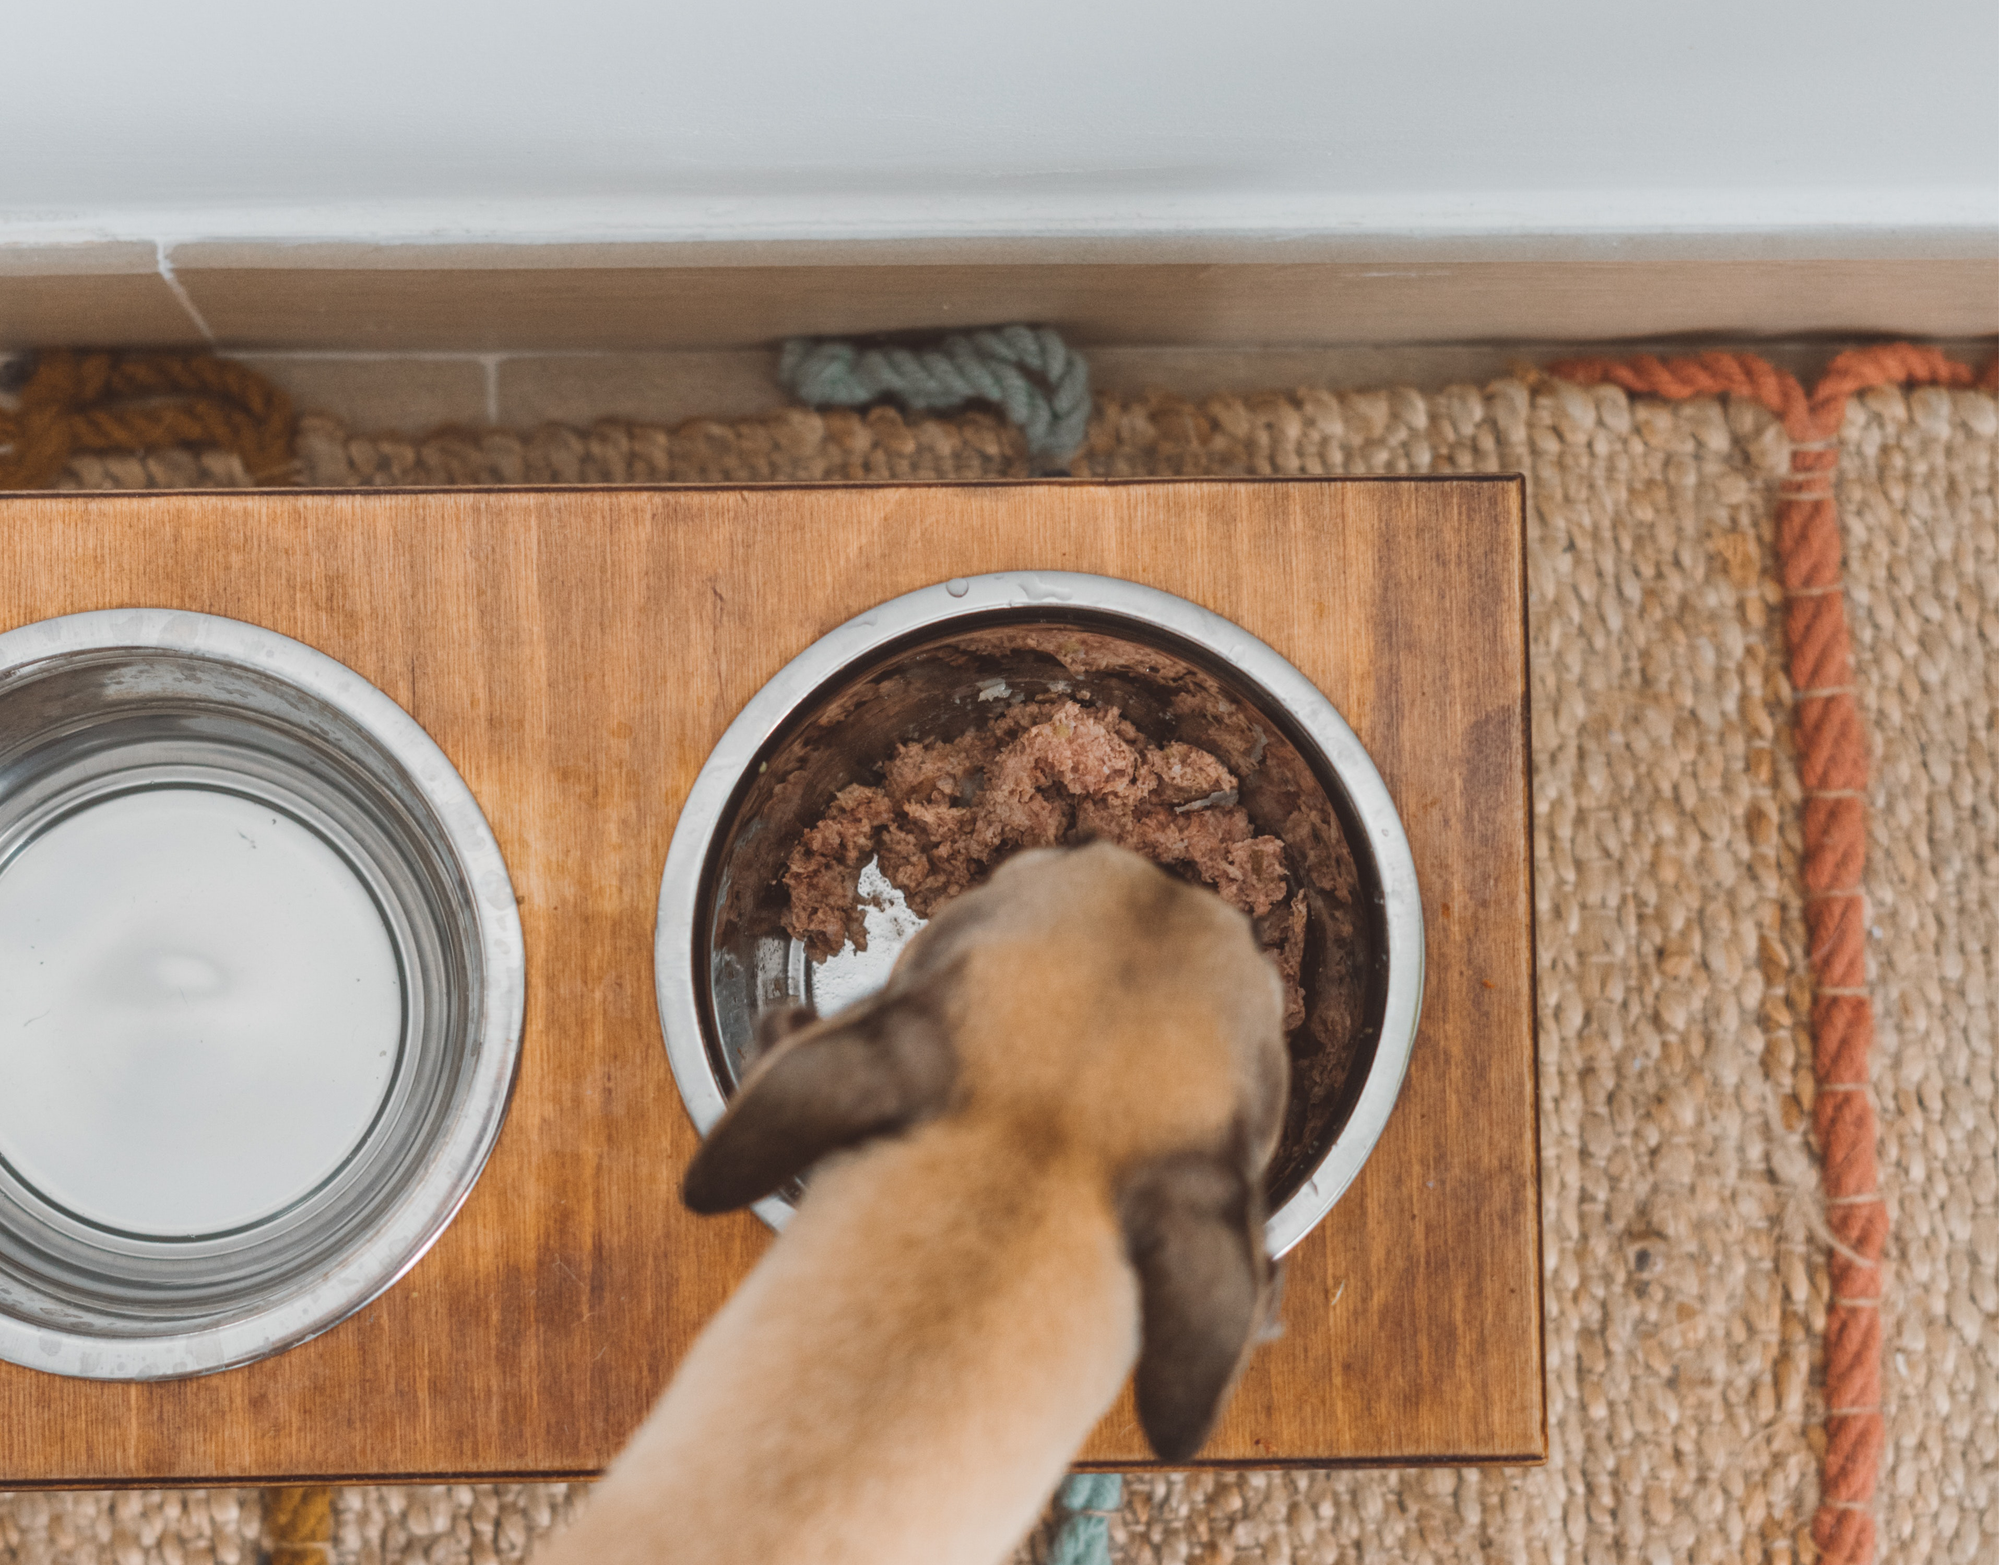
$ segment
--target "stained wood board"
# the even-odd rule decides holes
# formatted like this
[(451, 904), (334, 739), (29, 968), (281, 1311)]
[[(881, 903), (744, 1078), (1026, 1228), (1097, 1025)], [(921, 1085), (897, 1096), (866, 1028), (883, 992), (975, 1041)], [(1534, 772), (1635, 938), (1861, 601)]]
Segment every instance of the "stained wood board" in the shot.
[[(104, 1385), (0, 1364), (0, 1486), (580, 1476), (600, 1471), (640, 1420), (700, 1327), (771, 1240), (750, 1215), (697, 1220), (679, 1206), (676, 1183), (696, 1144), (662, 1048), (652, 983), (654, 902), (678, 808), (715, 741), (749, 696), (810, 641), (883, 599), (943, 579), (1005, 569), (1069, 569), (1122, 577), (1187, 597), (1240, 623), (1289, 658), (1332, 699), (1376, 759), (1409, 832), (1424, 896), (1428, 958), (1422, 1023), (1401, 1101), (1370, 1161), (1333, 1213), (1290, 1257), (1281, 1339), (1261, 1349), (1202, 1459), (1236, 1465), (1537, 1461), (1546, 1453), (1541, 1316), (1522, 488), (1516, 478), (879, 486), (21, 495), (0, 500), (0, 629), (83, 609), (165, 605), (247, 619), (299, 639), (353, 667), (413, 713), (452, 759), (489, 817), (519, 894), (529, 972), (520, 1082), (491, 1162), (455, 1222), (407, 1278), (346, 1323), (278, 1357), (228, 1373), (169, 1383)], [(1151, 1462), (1127, 1397), (1092, 1436), (1085, 1460), (1128, 1468)]]

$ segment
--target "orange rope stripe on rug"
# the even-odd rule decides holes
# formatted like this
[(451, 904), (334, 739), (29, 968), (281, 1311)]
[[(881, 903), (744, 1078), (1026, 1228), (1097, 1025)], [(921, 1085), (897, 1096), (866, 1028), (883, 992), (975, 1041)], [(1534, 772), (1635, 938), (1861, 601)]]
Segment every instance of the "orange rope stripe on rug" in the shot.
[(1906, 383), (1994, 387), (1995, 366), (1981, 375), (1932, 349), (1895, 345), (1841, 353), (1809, 397), (1794, 377), (1749, 354), (1710, 353), (1684, 359), (1578, 360), (1551, 365), (1549, 374), (1581, 384), (1613, 383), (1630, 392), (1675, 399), (1722, 394), (1752, 397), (1778, 415), (1795, 448), (1775, 516), (1777, 568), (1787, 602), (1785, 628), (1802, 786), (1805, 907), (1813, 978), (1814, 1130), (1820, 1146), (1827, 1218), (1836, 1243), (1828, 1263), (1832, 1294), (1825, 1327), (1826, 1448), (1812, 1536), (1828, 1565), (1868, 1565), (1875, 1553), (1874, 1502), (1885, 1436), (1881, 1404), (1881, 1261), (1888, 1233), (1887, 1209), (1878, 1189), (1875, 1110), (1868, 1090), (1875, 1021), (1864, 974), (1867, 752), (1855, 698), (1841, 575), (1841, 538), (1832, 483), (1838, 460), (1837, 440), (1850, 394), (1870, 387)]

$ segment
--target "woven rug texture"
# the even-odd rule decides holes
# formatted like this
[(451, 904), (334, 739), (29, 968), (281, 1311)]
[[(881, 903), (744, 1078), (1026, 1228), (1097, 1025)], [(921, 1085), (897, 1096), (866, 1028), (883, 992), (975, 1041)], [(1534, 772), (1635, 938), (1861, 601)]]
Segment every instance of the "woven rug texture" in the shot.
[[(1135, 1475), (1111, 1529), (1114, 1559), (1136, 1565), (1808, 1561), (1824, 1438), (1818, 1347), (1828, 1305), (1827, 1231), (1810, 1133), (1813, 1077), (1796, 763), (1771, 517), (1792, 446), (1775, 416), (1748, 399), (1663, 401), (1532, 378), (1442, 389), (1099, 401), (1077, 475), (1527, 472), (1550, 1460), (1540, 1469)], [(1996, 1206), (1996, 807), (1996, 409), (1990, 392), (1925, 389), (1858, 395), (1840, 432), (1838, 477), (1856, 677), (1872, 760), (1868, 878), (1883, 1180), (1893, 1217), (1885, 1308), (1887, 1445), (1876, 1507), (1882, 1561), (1961, 1562), (1995, 1558), (2000, 1219)], [(880, 409), (683, 425), (359, 435), (322, 416), (300, 420), (295, 450), (306, 485), (972, 478), (1026, 473), (1022, 438), (994, 417), (915, 418)], [(28, 1565), (236, 1565), (259, 1547), (256, 1491), (0, 1496), (0, 1560)], [(581, 1485), (337, 1489), (330, 1555), (340, 1565), (481, 1565), (518, 1559), (588, 1495)], [(136, 488), (245, 483), (235, 455), (174, 447), (69, 457), (61, 487)], [(1021, 1557), (1045, 1557), (1046, 1529)]]

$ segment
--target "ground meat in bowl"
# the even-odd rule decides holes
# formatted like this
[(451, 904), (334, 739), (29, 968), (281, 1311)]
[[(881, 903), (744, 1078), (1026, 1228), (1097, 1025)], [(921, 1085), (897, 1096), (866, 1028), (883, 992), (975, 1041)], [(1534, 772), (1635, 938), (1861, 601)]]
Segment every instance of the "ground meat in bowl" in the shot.
[(962, 629), (842, 676), (761, 754), (732, 818), (714, 905), (710, 975), (718, 1014), (736, 1048), (749, 1046), (749, 1016), (779, 1000), (841, 1007), (877, 986), (913, 925), (958, 892), (983, 882), (1011, 852), (1096, 835), (1131, 847), (1243, 909), (1285, 980), (1290, 1086), (1284, 1133), (1266, 1180), (1274, 1210), (1304, 1185), (1345, 1124), (1373, 1054), (1387, 972), (1366, 842), (1348, 821), (1328, 757), (1315, 755), (1258, 688), (1148, 641), (1080, 624), (1013, 622)]
[(1184, 742), (1153, 744), (1113, 706), (1087, 706), (1054, 695), (1010, 705), (957, 739), (902, 743), (886, 763), (881, 785), (854, 784), (842, 789), (790, 855), (782, 878), (789, 900), (782, 924), (817, 960), (868, 941), (856, 881), (871, 856), (914, 913), (927, 918), (947, 899), (980, 882), (1012, 852), (1092, 836), (1112, 841), (1209, 887), (1248, 916), (1285, 982), (1287, 1032), (1306, 1019), (1301, 977), (1308, 915), (1307, 894), (1288, 874), (1284, 840), (1258, 833), (1238, 799), (1238, 778), (1214, 753)]

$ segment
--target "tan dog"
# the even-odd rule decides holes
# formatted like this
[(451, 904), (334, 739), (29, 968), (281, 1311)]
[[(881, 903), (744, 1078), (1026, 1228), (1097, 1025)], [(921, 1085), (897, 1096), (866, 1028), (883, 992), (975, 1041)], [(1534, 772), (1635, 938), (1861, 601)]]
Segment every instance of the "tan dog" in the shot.
[(904, 951), (884, 992), (828, 1020), (779, 1021), (774, 1042), (688, 1169), (683, 1195), (701, 1213), (739, 1208), (814, 1166), (810, 1190), (792, 1223), (696, 1342), (666, 1393), (545, 1565), (678, 1560), (712, 1565), (993, 1565), (1018, 1542), (1136, 1362), (1138, 1415), (1161, 1457), (1182, 1460), (1200, 1447), (1263, 1321), (1272, 1272), (1263, 1247), (1260, 1178), (1277, 1140), (1287, 1083), (1280, 983), (1239, 912), (1124, 850), (1103, 844), (1017, 855), (985, 886), (953, 900)]

